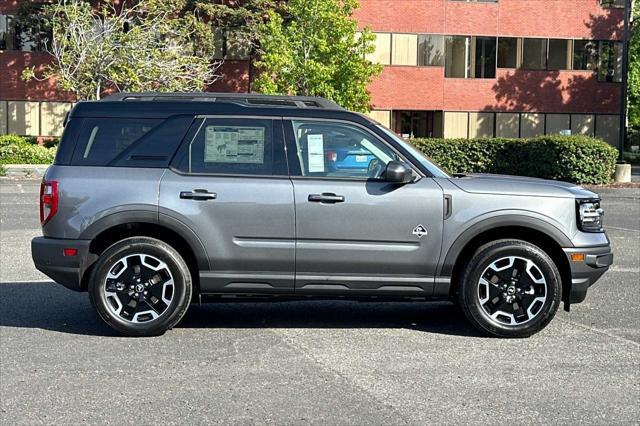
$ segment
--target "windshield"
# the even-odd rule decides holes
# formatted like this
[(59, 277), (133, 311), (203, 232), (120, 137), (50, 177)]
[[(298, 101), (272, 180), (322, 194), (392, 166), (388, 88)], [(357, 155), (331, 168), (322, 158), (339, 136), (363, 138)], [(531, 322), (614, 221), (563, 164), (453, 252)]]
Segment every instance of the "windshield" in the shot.
[(392, 131), (383, 126), (384, 125), (377, 124), (377, 127), (383, 131), (392, 138), (400, 145), (407, 150), (411, 154), (413, 158), (426, 168), (434, 177), (439, 177), (446, 178), (451, 177), (436, 165), (422, 152), (416, 148), (411, 144), (405, 141)]

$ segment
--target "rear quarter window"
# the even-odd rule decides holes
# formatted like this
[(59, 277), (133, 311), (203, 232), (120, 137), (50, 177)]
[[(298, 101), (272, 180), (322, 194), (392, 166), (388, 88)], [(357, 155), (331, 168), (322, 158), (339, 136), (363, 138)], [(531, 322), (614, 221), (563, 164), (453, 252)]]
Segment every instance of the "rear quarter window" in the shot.
[(159, 119), (136, 119), (104, 118), (89, 118), (85, 119), (74, 150), (72, 164), (76, 165), (97, 166), (105, 166), (109, 164), (128, 148), (141, 139), (165, 120)]

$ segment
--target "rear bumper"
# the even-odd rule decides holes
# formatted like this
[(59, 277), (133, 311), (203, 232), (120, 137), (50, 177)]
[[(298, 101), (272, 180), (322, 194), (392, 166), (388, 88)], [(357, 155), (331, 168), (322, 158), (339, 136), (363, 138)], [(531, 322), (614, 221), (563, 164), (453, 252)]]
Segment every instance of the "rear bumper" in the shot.
[[(94, 262), (97, 257), (89, 252), (90, 240), (77, 240), (61, 239), (42, 237), (37, 237), (32, 240), (31, 244), (32, 256), (35, 267), (56, 282), (70, 289), (77, 291), (84, 291), (81, 285), (81, 278), (88, 267)], [(78, 250), (77, 255), (73, 256), (64, 256), (64, 248), (74, 248)]]
[[(610, 245), (596, 247), (563, 249), (568, 260), (571, 270), (571, 277), (572, 281), (569, 296), (569, 303), (581, 303), (586, 297), (589, 287), (595, 283), (609, 268), (613, 263), (613, 254)], [(574, 261), (570, 258), (572, 254), (584, 254), (584, 261)]]

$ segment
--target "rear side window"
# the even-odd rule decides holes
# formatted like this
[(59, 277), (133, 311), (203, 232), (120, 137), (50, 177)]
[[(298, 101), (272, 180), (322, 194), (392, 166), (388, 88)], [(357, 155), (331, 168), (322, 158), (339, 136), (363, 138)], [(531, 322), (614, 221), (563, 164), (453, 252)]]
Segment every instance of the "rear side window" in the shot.
[(130, 146), (148, 133), (164, 120), (158, 119), (148, 119), (93, 118), (85, 120), (76, 145), (73, 156), (73, 164), (77, 165), (98, 166), (108, 165)]
[(273, 124), (271, 120), (253, 119), (215, 119), (209, 118), (204, 121), (195, 135), (188, 145), (188, 149), (178, 163), (178, 169), (187, 173), (227, 174), (236, 175), (272, 175), (274, 171), (274, 156)]

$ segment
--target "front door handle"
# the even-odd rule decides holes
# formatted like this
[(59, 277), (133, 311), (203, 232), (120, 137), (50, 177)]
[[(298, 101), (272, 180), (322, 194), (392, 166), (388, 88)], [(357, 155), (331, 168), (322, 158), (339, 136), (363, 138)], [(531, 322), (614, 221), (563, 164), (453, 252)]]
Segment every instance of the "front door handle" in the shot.
[(311, 194), (307, 197), (309, 202), (332, 203), (339, 203), (345, 201), (345, 197), (341, 195), (337, 195), (333, 193), (323, 193), (321, 194)]
[(180, 199), (206, 200), (213, 200), (217, 198), (217, 194), (209, 191), (205, 189), (195, 189), (191, 191), (184, 191), (180, 192)]

